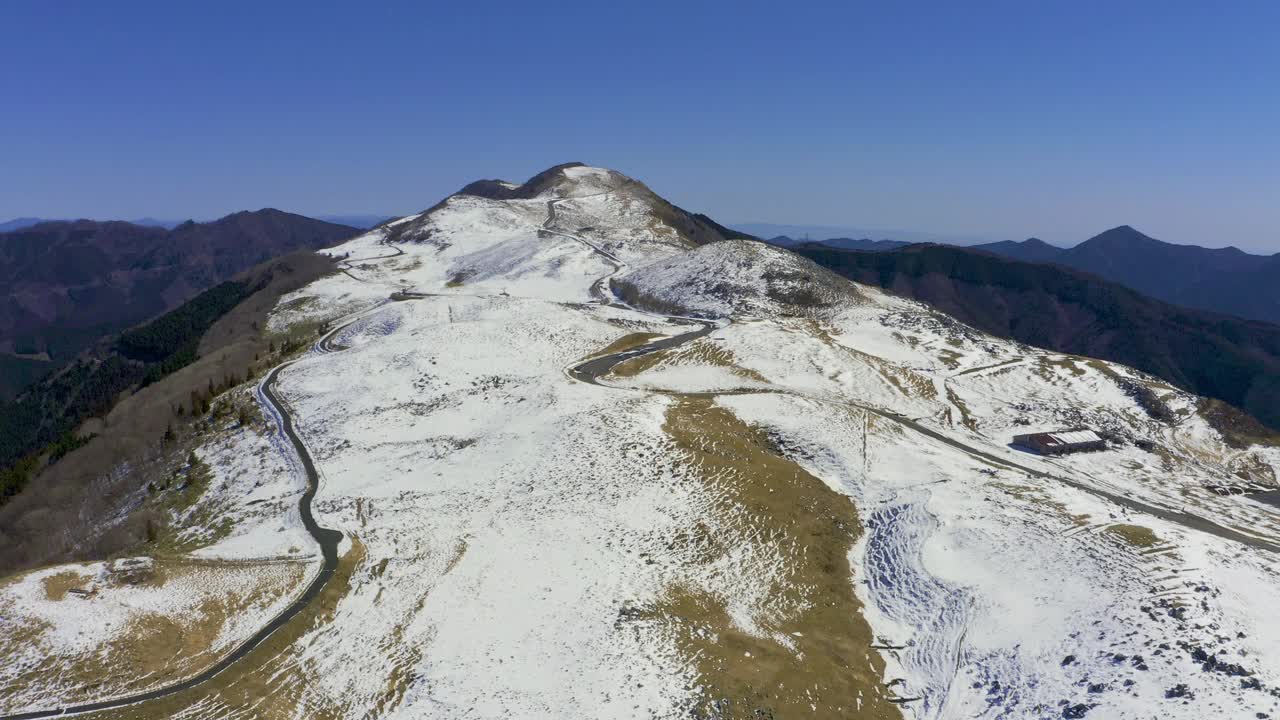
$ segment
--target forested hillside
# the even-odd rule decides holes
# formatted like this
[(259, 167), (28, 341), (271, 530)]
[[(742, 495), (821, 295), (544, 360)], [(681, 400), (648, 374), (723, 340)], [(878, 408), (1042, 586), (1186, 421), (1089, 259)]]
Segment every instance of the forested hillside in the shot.
[(0, 234), (0, 354), (0, 400), (12, 398), (34, 379), (68, 362), (101, 339), (175, 307), (208, 288), (262, 262), (294, 251), (329, 246), (355, 233), (356, 229), (270, 209), (237, 213), (209, 223), (186, 222), (170, 230), (124, 222), (70, 221), (45, 222)]
[(1107, 230), (1069, 249), (1052, 246), (1035, 239), (1018, 242), (1003, 241), (975, 247), (1017, 260), (1050, 262), (1097, 275), (1165, 302), (1274, 323), (1280, 322), (1280, 255), (1258, 255), (1247, 253), (1235, 247), (1206, 247), (1174, 244), (1157, 240), (1129, 226), (1121, 226)]
[(258, 288), (243, 281), (230, 281), (204, 292), (178, 308), (138, 328), (126, 332), (109, 348), (79, 359), (60, 372), (33, 386), (13, 401), (0, 404), (0, 466), (7, 469), (0, 477), (0, 497), (7, 497), (21, 490), (35, 469), (40, 455), (56, 451), (57, 443), (75, 445), (72, 431), (87, 418), (106, 414), (119, 394), (138, 384), (149, 384), (195, 361), (197, 346), (202, 335), (221, 317)]
[[(330, 260), (310, 252), (297, 253), (265, 263), (209, 290), (173, 310), (115, 338), (108, 338), (58, 373), (33, 386), (17, 400), (0, 405), (0, 573), (34, 565), (73, 552), (115, 553), (148, 533), (145, 519), (123, 514), (121, 488), (136, 480), (112, 470), (138, 462), (172, 439), (198, 426), (216, 395), (240, 383), (309, 338), (294, 341), (270, 337), (261, 330), (265, 316), (281, 295), (332, 271)], [(112, 517), (114, 525), (84, 521)]]

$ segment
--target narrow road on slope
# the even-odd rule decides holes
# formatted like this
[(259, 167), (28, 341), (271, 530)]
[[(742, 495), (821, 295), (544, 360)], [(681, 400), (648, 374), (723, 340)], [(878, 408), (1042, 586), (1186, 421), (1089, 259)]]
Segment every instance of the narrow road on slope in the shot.
[[(393, 253), (364, 258), (356, 258), (353, 262), (365, 262), (390, 258), (403, 255), (404, 251), (400, 248), (394, 245), (387, 243), (385, 239), (378, 244), (388, 247), (395, 251)], [(354, 267), (351, 259), (344, 258), (338, 262), (340, 271), (355, 280), (361, 282), (368, 282), (368, 281), (355, 275), (350, 272)]]
[[(1131, 510), (1157, 517), (1192, 530), (1202, 532), (1269, 552), (1280, 553), (1280, 545), (1231, 529), (1203, 517), (1182, 511), (1175, 511), (1118, 494), (1074, 479), (1029, 467), (961, 441), (894, 412), (850, 400), (837, 401), (779, 389), (753, 388), (741, 391), (712, 391), (704, 393), (669, 393), (664, 390), (648, 389), (666, 394), (719, 395), (778, 393), (794, 395), (819, 402), (849, 405), (874, 414), (982, 460), (1038, 478), (1062, 483)], [(568, 375), (579, 381), (609, 387), (608, 383), (600, 381), (617, 365), (627, 360), (661, 350), (673, 348), (709, 334), (716, 326), (708, 321), (703, 328), (693, 332), (659, 339), (636, 348), (591, 359), (568, 368)]]
[[(305, 528), (321, 548), (322, 561), (320, 570), (300, 596), (266, 625), (230, 653), (200, 673), (174, 684), (144, 692), (101, 701), (0, 716), (0, 720), (34, 720), (109, 710), (144, 703), (195, 688), (211, 680), (245, 657), (270, 636), (293, 619), (319, 595), (336, 570), (338, 562), (338, 546), (344, 536), (338, 531), (320, 527), (312, 513), (312, 503), (318, 489), (319, 477), (312, 458), (294, 428), (292, 415), (276, 393), (275, 384), (280, 372), (296, 361), (289, 361), (274, 368), (259, 385), (258, 399), (275, 417), (282, 433), (289, 439), (305, 471), (308, 484), (299, 501), (299, 511)], [(662, 339), (633, 350), (593, 360), (572, 371), (579, 380), (598, 384), (598, 377), (607, 373), (616, 364), (632, 357), (674, 347), (710, 333), (715, 327), (714, 322), (694, 320), (704, 325), (697, 331)], [(563, 199), (548, 201), (548, 218), (543, 222), (542, 231), (579, 241), (614, 264), (615, 270), (594, 282), (591, 290), (605, 304), (612, 304), (612, 298), (603, 288), (609, 279), (627, 267), (626, 263), (587, 240), (549, 227), (555, 220), (555, 205)], [(333, 342), (336, 335), (356, 321), (352, 319), (335, 327), (316, 343), (315, 348), (322, 353), (336, 352), (346, 348)], [(383, 241), (394, 252), (373, 257), (359, 258), (354, 262), (366, 262), (404, 255), (404, 251), (393, 244)], [(359, 282), (368, 281), (351, 273), (352, 260), (339, 260), (340, 271)], [(406, 299), (430, 296), (405, 292)], [(677, 321), (687, 318), (668, 318)]]
[[(1059, 482), (1132, 510), (1154, 516), (1195, 531), (1202, 532), (1269, 552), (1280, 553), (1280, 545), (1225, 527), (1206, 518), (1183, 511), (1175, 511), (1112, 492), (1074, 479), (1025, 466), (1013, 460), (967, 444), (897, 413), (847, 399), (845, 403), (872, 413), (980, 459), (1042, 479)], [(609, 374), (615, 366), (627, 360), (662, 350), (671, 349), (705, 336), (717, 328), (714, 321), (665, 315), (642, 311), (672, 321), (694, 321), (704, 325), (700, 330), (659, 339), (636, 348), (595, 358), (570, 367), (566, 373), (575, 380), (602, 386), (609, 386), (600, 379)], [(593, 293), (598, 291), (602, 303), (617, 305), (613, 298), (603, 291), (602, 285), (627, 266), (621, 260), (582, 238), (548, 227), (555, 221), (555, 205), (559, 200), (548, 201), (548, 217), (542, 226), (545, 231), (573, 239), (581, 242), (614, 264), (615, 271), (597, 280), (592, 287)], [(751, 389), (752, 393), (766, 392), (789, 393), (784, 390)], [(738, 394), (733, 391), (690, 394), (707, 395)], [(822, 398), (809, 398), (823, 402), (830, 402)]]
[[(614, 255), (585, 239), (579, 236), (551, 228), (556, 219), (556, 205), (565, 200), (575, 198), (557, 198), (547, 202), (547, 208), (548, 214), (541, 227), (542, 232), (568, 238), (581, 243), (614, 265), (614, 271), (599, 278), (591, 285), (590, 292), (604, 304), (612, 304), (612, 294), (604, 289), (611, 279), (627, 267), (626, 263)], [(597, 195), (605, 195), (615, 191), (610, 190)]]
[(321, 568), (301, 595), (284, 610), (237, 648), (201, 673), (171, 685), (145, 692), (92, 703), (0, 716), (0, 720), (31, 720), (108, 710), (150, 701), (195, 688), (212, 679), (246, 656), (271, 635), (295, 617), (317, 597), (336, 570), (338, 562), (338, 546), (343, 536), (340, 531), (319, 527), (312, 513), (312, 502), (317, 491), (319, 478), (311, 456), (294, 430), (292, 417), (277, 395), (274, 386), (280, 371), (292, 363), (292, 361), (276, 366), (259, 385), (259, 398), (276, 417), (281, 431), (290, 441), (301, 462), (307, 477), (307, 486), (299, 501), (299, 511), (305, 528), (321, 547), (322, 559)]
[(1151, 515), (1188, 528), (1273, 553), (1280, 553), (1280, 546), (1262, 539), (1233, 530), (1200, 516), (1181, 511), (1175, 511), (1150, 504), (1063, 476), (1031, 468), (1009, 459), (969, 445), (903, 416), (881, 409), (852, 402), (855, 406), (902, 425), (919, 433), (962, 451), (974, 457), (1043, 479), (1062, 483), (1135, 511)]
[[(699, 329), (691, 332), (661, 338), (629, 350), (602, 356), (570, 367), (567, 372), (575, 380), (601, 386), (608, 386), (599, 379), (609, 374), (615, 366), (627, 360), (662, 350), (674, 348), (710, 334), (717, 326), (716, 322), (702, 319), (665, 315), (641, 310), (620, 304), (606, 287), (611, 279), (628, 267), (624, 261), (580, 236), (554, 229), (557, 204), (569, 198), (557, 198), (547, 202), (547, 216), (541, 227), (541, 231), (574, 240), (581, 243), (614, 265), (614, 271), (597, 279), (591, 286), (591, 293), (597, 297), (602, 304), (621, 307), (679, 323), (695, 323), (701, 325)], [(615, 191), (609, 190), (596, 195), (605, 195)]]

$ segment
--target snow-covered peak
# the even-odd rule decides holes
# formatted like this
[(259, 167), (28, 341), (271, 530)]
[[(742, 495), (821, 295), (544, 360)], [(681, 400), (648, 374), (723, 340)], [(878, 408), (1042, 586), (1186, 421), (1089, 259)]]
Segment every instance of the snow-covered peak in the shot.
[[(518, 289), (507, 280), (549, 278), (562, 287), (552, 295), (561, 298), (578, 297), (587, 292), (598, 277), (594, 263), (612, 264), (617, 268), (638, 267), (693, 247), (725, 239), (714, 226), (670, 203), (642, 183), (614, 170), (571, 163), (548, 168), (519, 185), (501, 180), (477, 180), (419, 214), (390, 223), (349, 244), (427, 245), (437, 252), (434, 265), (449, 270), (435, 284), (458, 284), (490, 277), (515, 293)], [(586, 277), (563, 272), (570, 266), (585, 263)]]
[(587, 166), (580, 163), (568, 163), (554, 166), (535, 175), (521, 185), (502, 180), (481, 180), (468, 184), (458, 193), (496, 200), (550, 200), (562, 198), (580, 198), (603, 194), (619, 190), (629, 185), (640, 185), (637, 181), (615, 170)]

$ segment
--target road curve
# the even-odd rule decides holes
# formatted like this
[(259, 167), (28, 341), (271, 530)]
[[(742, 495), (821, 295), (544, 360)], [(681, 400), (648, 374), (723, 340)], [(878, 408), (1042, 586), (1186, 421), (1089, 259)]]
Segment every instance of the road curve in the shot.
[[(606, 289), (610, 280), (628, 267), (624, 261), (593, 243), (581, 237), (552, 227), (557, 218), (556, 207), (558, 203), (571, 198), (555, 198), (547, 202), (547, 216), (540, 228), (540, 232), (572, 239), (582, 244), (614, 266), (614, 270), (594, 281), (591, 290), (601, 304), (617, 306), (672, 321), (701, 324), (699, 330), (661, 338), (629, 350), (603, 356), (582, 362), (567, 369), (567, 374), (575, 380), (601, 386), (608, 386), (599, 379), (611, 372), (616, 365), (633, 358), (682, 345), (709, 334), (719, 325), (716, 321), (654, 313), (623, 305)], [(616, 190), (610, 190), (596, 195), (606, 195)]]
[[(274, 387), (280, 372), (295, 361), (290, 361), (273, 368), (258, 386), (259, 401), (273, 414), (281, 431), (291, 442), (307, 476), (307, 486), (299, 500), (299, 511), (304, 527), (321, 548), (322, 562), (320, 570), (302, 593), (287, 608), (230, 653), (198, 674), (168, 686), (140, 693), (94, 702), (0, 716), (0, 720), (34, 720), (110, 710), (155, 700), (198, 687), (219, 675), (243, 658), (307, 607), (322, 591), (336, 570), (338, 562), (338, 546), (344, 536), (338, 531), (320, 527), (312, 513), (312, 502), (318, 489), (319, 477), (312, 458), (294, 428), (292, 416), (276, 394)], [(664, 339), (630, 351), (623, 357), (608, 356), (587, 363), (575, 378), (598, 384), (596, 378), (606, 373), (616, 364), (637, 355), (672, 347), (705, 335), (713, 329), (715, 324), (708, 322), (697, 331)], [(610, 261), (615, 267), (614, 272), (599, 279), (593, 286), (605, 304), (609, 302), (601, 286), (627, 266), (624, 262), (584, 239), (549, 228), (555, 220), (555, 204), (558, 200), (548, 201), (548, 215), (542, 229), (548, 233), (568, 237), (581, 242)], [(337, 334), (354, 321), (349, 321), (328, 332), (316, 345), (318, 352), (329, 353), (346, 349), (332, 342)], [(390, 243), (382, 241), (393, 253), (354, 260), (360, 263), (403, 255), (403, 250)], [(353, 268), (350, 260), (344, 259), (338, 262), (340, 271), (357, 281), (366, 282), (349, 271)]]
[[(1231, 529), (1206, 518), (1183, 511), (1177, 511), (1151, 504), (1060, 475), (1035, 469), (963, 442), (894, 412), (848, 399), (844, 403), (872, 413), (966, 453), (973, 457), (1042, 479), (1059, 482), (1132, 510), (1154, 516), (1192, 530), (1202, 532), (1268, 552), (1280, 554), (1280, 545)], [(611, 386), (601, 380), (617, 365), (627, 360), (684, 344), (709, 334), (719, 325), (716, 321), (659, 314), (628, 307), (628, 308), (674, 321), (693, 321), (704, 325), (700, 330), (662, 338), (632, 349), (598, 357), (571, 366), (566, 372), (572, 379), (600, 386)], [(591, 288), (603, 304), (620, 305), (611, 294), (603, 289), (610, 279), (627, 266), (623, 261), (582, 238), (550, 227), (556, 219), (555, 206), (558, 200), (548, 201), (548, 216), (542, 227), (543, 231), (579, 241), (615, 265), (615, 270), (597, 280)], [(831, 401), (783, 390), (751, 389), (750, 393), (771, 392), (797, 395), (821, 402)], [(668, 393), (707, 396), (741, 394), (734, 391), (700, 393)], [(667, 391), (649, 389), (655, 392)]]
[(378, 243), (395, 251), (389, 254), (363, 258), (344, 258), (338, 261), (339, 271), (351, 278), (360, 282), (369, 282), (349, 272), (355, 268), (351, 261), (358, 262), (365, 262), (390, 258), (403, 255), (404, 251), (400, 248), (394, 245), (388, 243), (384, 240)]
[(283, 611), (237, 648), (201, 673), (171, 685), (145, 692), (102, 701), (0, 716), (0, 720), (32, 720), (108, 710), (150, 701), (195, 688), (209, 681), (243, 658), (307, 607), (320, 593), (337, 568), (338, 560), (338, 546), (343, 536), (340, 531), (319, 527), (312, 513), (312, 502), (318, 488), (318, 475), (312, 458), (293, 427), (292, 417), (276, 394), (274, 384), (281, 370), (290, 365), (292, 361), (276, 366), (259, 385), (260, 397), (275, 416), (281, 430), (293, 445), (307, 476), (307, 486), (299, 501), (299, 511), (305, 528), (321, 547), (322, 567), (301, 595)]
[[(1280, 553), (1280, 545), (1229, 528), (1201, 516), (1183, 511), (1176, 511), (1145, 502), (1060, 475), (1032, 468), (1010, 459), (970, 445), (892, 411), (850, 400), (837, 401), (779, 389), (754, 388), (742, 391), (677, 392), (648, 388), (650, 392), (678, 395), (707, 396), (766, 393), (790, 394), (817, 402), (848, 405), (871, 413), (959, 450), (975, 458), (1041, 479), (1062, 483), (1131, 510), (1160, 518), (1183, 527), (1272, 553)], [(705, 327), (693, 332), (662, 338), (633, 349), (593, 358), (568, 368), (567, 374), (575, 380), (605, 387), (615, 387), (600, 380), (610, 373), (615, 366), (627, 360), (661, 350), (675, 347), (707, 335), (717, 327), (712, 321), (706, 321)]]
[(628, 360), (662, 350), (674, 348), (707, 335), (717, 328), (715, 322), (705, 321), (699, 329), (691, 332), (661, 338), (629, 350), (602, 356), (585, 361), (571, 367), (567, 371), (572, 379), (591, 384), (612, 387), (600, 381), (601, 377), (609, 374), (615, 366)]
[[(871, 413), (959, 450), (975, 458), (1041, 479), (1062, 483), (1131, 510), (1160, 518), (1183, 527), (1272, 553), (1280, 553), (1280, 545), (1237, 531), (1196, 514), (1173, 510), (1145, 502), (1060, 475), (1032, 468), (1010, 459), (970, 445), (892, 411), (850, 400), (835, 401), (780, 389), (753, 388), (746, 391), (721, 391), (678, 393), (648, 388), (652, 392), (667, 394), (709, 396), (742, 394), (743, 392), (789, 394), (819, 402), (849, 405)], [(567, 372), (573, 379), (601, 386), (613, 387), (600, 379), (610, 373), (615, 366), (629, 359), (661, 350), (675, 347), (709, 334), (717, 326), (708, 320), (706, 325), (697, 331), (659, 339), (636, 348), (591, 359), (570, 367)]]
[(1132, 510), (1154, 516), (1192, 530), (1202, 532), (1272, 553), (1280, 553), (1280, 545), (1237, 531), (1200, 516), (1183, 511), (1175, 511), (1141, 501), (1063, 476), (1025, 466), (1012, 460), (969, 445), (896, 413), (854, 402), (855, 406), (889, 420), (983, 460), (1042, 479), (1059, 482)]

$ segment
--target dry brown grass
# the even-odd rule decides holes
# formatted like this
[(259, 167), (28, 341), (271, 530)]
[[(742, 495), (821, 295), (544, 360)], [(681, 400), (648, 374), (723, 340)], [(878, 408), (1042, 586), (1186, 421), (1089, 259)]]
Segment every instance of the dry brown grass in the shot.
[(740, 366), (731, 350), (705, 338), (700, 338), (684, 345), (639, 356), (620, 363), (612, 369), (611, 374), (618, 377), (635, 377), (660, 366), (693, 366), (702, 365), (726, 368), (742, 379), (766, 384), (768, 380), (756, 371)]
[(42, 582), (46, 598), (55, 601), (63, 600), (70, 590), (82, 587), (92, 580), (92, 576), (76, 570), (66, 570), (43, 578)]
[(945, 386), (946, 394), (948, 401), (958, 409), (961, 415), (961, 421), (963, 425), (973, 431), (977, 431), (977, 423), (964, 401), (954, 392), (950, 386)]
[(964, 357), (962, 354), (948, 348), (944, 348), (939, 354), (939, 358), (949, 369), (954, 370), (960, 368), (960, 360)]
[(1277, 485), (1277, 478), (1274, 468), (1260, 455), (1256, 453), (1248, 453), (1232, 458), (1228, 463), (1228, 468), (1235, 476), (1247, 481), (1273, 486)]
[(803, 326), (806, 332), (827, 346), (845, 354), (854, 361), (870, 366), (892, 387), (906, 397), (918, 397), (928, 400), (937, 400), (937, 389), (932, 380), (908, 368), (901, 367), (887, 361), (883, 358), (854, 349), (837, 342), (827, 327), (816, 321), (810, 321)]
[(592, 358), (600, 357), (616, 353), (625, 352), (636, 348), (663, 336), (657, 333), (641, 332), (634, 332), (620, 338), (599, 351), (587, 357)]
[(1037, 362), (1036, 371), (1043, 379), (1053, 381), (1057, 369), (1067, 369), (1075, 378), (1086, 375), (1085, 369), (1078, 364), (1077, 360), (1083, 360), (1087, 363), (1087, 359), (1079, 358), (1072, 356), (1058, 356), (1054, 357), (1040, 356)]
[(625, 378), (635, 377), (661, 364), (667, 364), (671, 362), (673, 355), (673, 350), (660, 350), (632, 358), (617, 364), (610, 371), (610, 375)]
[[(74, 699), (108, 696), (138, 692), (187, 678), (215, 662), (227, 648), (215, 649), (229, 618), (250, 609), (269, 604), (296, 590), (305, 578), (306, 566), (302, 563), (268, 567), (257, 584), (243, 591), (209, 594), (192, 614), (173, 616), (148, 611), (134, 616), (125, 627), (119, 628), (108, 642), (86, 654), (78, 657), (54, 656), (18, 675), (7, 692), (0, 693), (0, 705), (18, 691), (41, 687), (54, 688), (57, 696)], [(156, 574), (137, 587), (158, 589), (170, 583), (196, 578), (200, 584), (219, 586), (218, 574), (239, 573), (244, 569), (205, 563), (184, 564), (180, 561), (158, 561)], [(67, 591), (89, 578), (71, 569), (45, 578), (45, 588), (51, 600), (72, 603), (82, 612), (92, 612), (93, 604), (110, 596), (112, 588), (101, 589), (95, 598), (67, 598)], [(5, 633), (0, 639), (0, 650), (15, 643), (39, 644), (47, 627), (34, 632)]]
[(1121, 538), (1130, 545), (1142, 549), (1156, 546), (1160, 541), (1158, 537), (1150, 528), (1129, 524), (1116, 524), (1106, 527), (1105, 531)]
[(901, 715), (882, 684), (883, 662), (870, 647), (872, 636), (854, 593), (848, 551), (862, 530), (853, 503), (790, 461), (775, 454), (766, 436), (707, 399), (684, 399), (669, 408), (664, 429), (718, 502), (715, 509), (728, 531), (696, 534), (701, 554), (709, 560), (745, 543), (758, 542), (762, 530), (781, 546), (795, 548), (770, 589), (770, 607), (756, 620), (767, 636), (762, 637), (737, 627), (726, 611), (724, 598), (686, 587), (672, 587), (662, 602), (644, 611), (645, 619), (675, 633), (680, 648), (699, 674), (701, 697), (693, 716), (731, 719), (771, 717), (897, 718)]
[(338, 568), (318, 597), (284, 627), (274, 633), (233, 666), (206, 683), (190, 690), (138, 705), (81, 716), (95, 720), (157, 720), (170, 718), (185, 712), (201, 717), (289, 720), (299, 717), (318, 720), (342, 720), (347, 717), (342, 698), (318, 698), (304, 691), (315, 686), (311, 679), (315, 671), (304, 658), (298, 640), (309, 631), (317, 631), (331, 622), (340, 600), (350, 592), (352, 575), (364, 563), (366, 555), (362, 544), (353, 538), (353, 547), (339, 562)]
[(1003, 492), (1019, 501), (1027, 503), (1033, 508), (1049, 514), (1070, 520), (1075, 527), (1086, 525), (1090, 515), (1072, 515), (1065, 504), (1051, 497), (1047, 491), (1043, 488), (1030, 485), (997, 481), (991, 481), (986, 484)]

